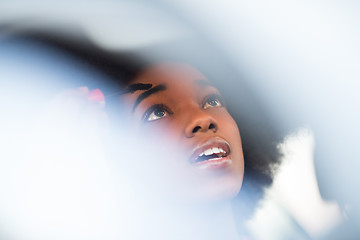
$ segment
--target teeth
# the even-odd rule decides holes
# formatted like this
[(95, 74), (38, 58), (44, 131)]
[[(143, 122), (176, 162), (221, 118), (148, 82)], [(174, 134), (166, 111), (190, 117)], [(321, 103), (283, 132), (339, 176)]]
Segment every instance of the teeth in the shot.
[(216, 154), (220, 153), (220, 149), (216, 147), (215, 147), (211, 149), (213, 150), (212, 151)]
[(212, 149), (208, 149), (204, 151), (204, 154), (207, 156), (214, 154), (213, 153)]
[(220, 153), (225, 154), (226, 152), (221, 148), (213, 147), (212, 149), (208, 149), (201, 153), (200, 153), (198, 157), (200, 157), (204, 155), (208, 156), (214, 154), (218, 154)]

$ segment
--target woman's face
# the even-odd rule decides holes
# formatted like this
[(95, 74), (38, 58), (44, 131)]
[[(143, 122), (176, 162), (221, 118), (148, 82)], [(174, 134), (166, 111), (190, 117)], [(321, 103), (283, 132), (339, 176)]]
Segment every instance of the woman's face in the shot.
[(125, 100), (129, 103), (132, 121), (143, 132), (159, 135), (172, 145), (175, 152), (166, 158), (173, 171), (186, 173), (181, 181), (187, 184), (185, 194), (190, 195), (184, 197), (198, 200), (211, 201), (230, 199), (237, 195), (241, 187), (244, 171), (244, 163), (240, 135), (237, 125), (226, 109), (219, 91), (196, 69), (188, 65), (176, 63), (160, 63), (151, 66), (146, 69), (131, 82), (128, 87), (128, 93), (124, 95)]

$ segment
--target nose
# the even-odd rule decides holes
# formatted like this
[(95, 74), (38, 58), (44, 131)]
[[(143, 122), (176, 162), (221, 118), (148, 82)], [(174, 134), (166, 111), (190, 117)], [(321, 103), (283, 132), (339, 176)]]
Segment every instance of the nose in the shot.
[(215, 133), (218, 129), (218, 124), (214, 118), (208, 113), (207, 113), (202, 110), (196, 110), (198, 111), (192, 113), (188, 122), (188, 123), (185, 127), (185, 133), (186, 137), (190, 138), (201, 132), (205, 132), (210, 131)]

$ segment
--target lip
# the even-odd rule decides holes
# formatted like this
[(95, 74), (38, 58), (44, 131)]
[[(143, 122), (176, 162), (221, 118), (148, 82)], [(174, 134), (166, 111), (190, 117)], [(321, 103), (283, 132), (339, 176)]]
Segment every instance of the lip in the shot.
[[(196, 167), (200, 169), (212, 169), (210, 170), (218, 169), (222, 169), (228, 166), (232, 163), (232, 161), (230, 157), (231, 152), (230, 145), (227, 141), (221, 138), (217, 137), (216, 138), (212, 138), (201, 141), (194, 149), (191, 155), (190, 159), (190, 163)], [(214, 148), (214, 147), (223, 149), (227, 155), (223, 157), (219, 157), (201, 161), (199, 162), (196, 161), (199, 155), (205, 151), (205, 150)]]

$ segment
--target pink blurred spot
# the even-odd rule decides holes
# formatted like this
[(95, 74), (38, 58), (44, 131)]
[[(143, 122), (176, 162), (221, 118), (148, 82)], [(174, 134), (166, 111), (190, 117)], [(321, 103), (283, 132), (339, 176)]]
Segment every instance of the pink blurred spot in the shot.
[(103, 94), (101, 90), (97, 89), (90, 91), (88, 95), (88, 100), (91, 101), (97, 102), (101, 102), (105, 101), (104, 95)]

